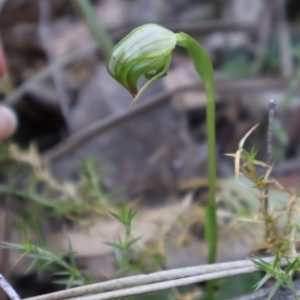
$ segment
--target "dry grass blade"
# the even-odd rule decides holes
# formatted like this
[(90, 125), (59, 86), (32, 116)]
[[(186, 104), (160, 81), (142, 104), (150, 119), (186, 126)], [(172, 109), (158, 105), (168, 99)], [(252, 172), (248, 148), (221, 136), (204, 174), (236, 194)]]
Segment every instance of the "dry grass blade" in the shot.
[(237, 154), (225, 154), (228, 156), (234, 157), (235, 159), (235, 176), (237, 181), (238, 181), (239, 175), (240, 166), (241, 152), (242, 154), (244, 144), (246, 140), (250, 135), (257, 127), (260, 124), (257, 124), (249, 130), (244, 136), (240, 142), (239, 144), (239, 148), (236, 153)]
[(246, 140), (250, 135), (258, 126), (260, 124), (257, 124), (251, 128), (244, 136), (240, 142), (239, 145), (239, 149), (240, 151), (243, 150), (243, 147)]

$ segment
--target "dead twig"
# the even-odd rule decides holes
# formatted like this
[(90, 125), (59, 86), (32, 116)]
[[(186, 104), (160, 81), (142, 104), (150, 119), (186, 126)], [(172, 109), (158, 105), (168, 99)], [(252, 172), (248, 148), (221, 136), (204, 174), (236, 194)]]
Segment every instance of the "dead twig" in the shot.
[(274, 99), (271, 99), (269, 102), (269, 115), (268, 124), (267, 143), (267, 164), (271, 164), (272, 158), (272, 144), (273, 128), (274, 116), (275, 110), (277, 103)]
[[(248, 260), (242, 260), (244, 261), (239, 261), (207, 265), (177, 269), (166, 271), (162, 271), (146, 275), (140, 275), (122, 278), (109, 281), (71, 289), (50, 294), (26, 299), (27, 300), (58, 300), (68, 298), (81, 300), (110, 299), (165, 289), (195, 283), (212, 279), (253, 272), (257, 270), (252, 262)], [(271, 263), (275, 259), (273, 257), (263, 259), (267, 262)], [(72, 298), (86, 295), (89, 294), (90, 296), (79, 298)], [(94, 295), (97, 293), (103, 293), (101, 294)]]
[(98, 19), (93, 7), (93, 5), (89, 2), (91, 1), (81, 0), (74, 0), (71, 2), (76, 11), (77, 11), (88, 28), (90, 33), (93, 35), (98, 45), (99, 49), (101, 49), (105, 57), (108, 58), (109, 55), (113, 47), (113, 44), (110, 38), (105, 29), (101, 23)]
[(17, 88), (4, 99), (3, 103), (13, 106), (17, 104), (20, 99), (27, 91), (31, 86), (35, 86), (40, 81), (47, 79), (58, 68), (64, 67), (77, 60), (88, 55), (95, 50), (97, 46), (95, 42), (91, 42), (91, 43), (82, 48), (75, 51), (57, 60), (29, 79)]
[[(51, 65), (55, 60), (55, 50), (53, 46), (54, 45), (51, 31), (50, 26), (50, 22), (52, 11), (52, 5), (50, 0), (40, 0), (39, 5), (39, 10), (40, 20), (38, 28), (39, 35), (46, 53), (48, 61)], [(65, 120), (68, 125), (69, 102), (70, 103), (67, 90), (65, 85), (62, 71), (60, 65), (55, 65), (55, 67), (51, 69), (51, 74), (53, 79), (57, 97), (59, 105)]]
[(0, 274), (0, 288), (2, 288), (4, 290), (11, 300), (20, 300), (20, 298), (19, 296), (9, 283), (7, 281), (1, 273)]
[[(119, 114), (111, 116), (103, 120), (94, 123), (69, 137), (61, 143), (44, 154), (43, 158), (46, 163), (63, 155), (70, 151), (73, 151), (83, 143), (96, 135), (101, 133), (118, 125), (136, 116), (144, 113), (168, 101), (172, 95), (194, 89), (203, 90), (203, 86), (197, 82), (186, 86), (180, 87), (170, 91), (165, 91), (151, 97), (143, 103), (135, 105), (129, 110)], [(222, 94), (227, 93), (238, 92), (240, 91), (244, 93), (256, 91), (263, 89), (278, 89), (287, 87), (287, 81), (280, 79), (255, 79), (253, 80), (229, 81), (218, 82), (216, 85), (217, 91)]]
[(197, 283), (205, 281), (238, 275), (251, 273), (259, 270), (255, 267), (245, 267), (247, 268), (242, 268), (231, 270), (202, 275), (185, 278), (164, 282), (147, 285), (143, 286), (135, 287), (114, 291), (109, 292), (101, 294), (96, 294), (88, 296), (84, 296), (75, 298), (70, 298), (70, 300), (97, 300), (114, 299), (122, 297), (126, 297), (130, 296), (143, 294), (151, 292), (155, 292), (168, 289)]
[[(269, 117), (268, 122), (267, 141), (267, 164), (271, 166), (272, 156), (272, 147), (273, 125), (275, 109), (277, 102), (273, 99), (272, 98), (269, 102)], [(267, 216), (268, 215), (269, 203), (269, 195), (268, 197), (269, 191), (269, 184), (267, 184), (264, 191), (265, 195), (264, 204), (264, 212)], [(266, 230), (266, 237), (268, 238), (270, 234), (270, 233), (267, 227)]]

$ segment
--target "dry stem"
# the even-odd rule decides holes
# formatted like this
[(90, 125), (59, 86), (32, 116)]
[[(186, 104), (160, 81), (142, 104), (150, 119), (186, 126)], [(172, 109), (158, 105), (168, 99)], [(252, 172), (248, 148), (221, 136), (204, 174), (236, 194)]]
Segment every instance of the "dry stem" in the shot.
[[(239, 261), (215, 264), (184, 268), (158, 272), (147, 275), (141, 275), (128, 277), (90, 285), (71, 289), (50, 294), (26, 299), (27, 300), (58, 300), (73, 297), (80, 297), (88, 294), (92, 294), (94, 295), (85, 297), (92, 297), (85, 300), (92, 299), (110, 299), (160, 290), (166, 289), (178, 286), (186, 285), (203, 281), (252, 272), (257, 270), (252, 262), (248, 260), (242, 260), (244, 261)], [(263, 259), (267, 262), (271, 263), (275, 259), (273, 257)], [(103, 293), (96, 297), (95, 293)], [(143, 285), (138, 287), (133, 287), (131, 286)]]

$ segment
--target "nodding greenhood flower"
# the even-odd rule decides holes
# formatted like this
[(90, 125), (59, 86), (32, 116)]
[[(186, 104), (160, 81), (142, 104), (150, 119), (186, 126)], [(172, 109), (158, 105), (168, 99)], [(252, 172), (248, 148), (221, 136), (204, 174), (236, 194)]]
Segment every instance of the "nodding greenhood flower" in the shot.
[(166, 73), (170, 66), (171, 54), (176, 45), (176, 35), (171, 31), (161, 26), (153, 24), (147, 24), (135, 29), (117, 44), (112, 51), (107, 62), (107, 66), (108, 72), (134, 96), (138, 95), (137, 86), (137, 80), (143, 75), (149, 80), (145, 86), (141, 90), (141, 92), (152, 82)]
[[(206, 210), (205, 223), (205, 236), (208, 242), (209, 248), (209, 254), (208, 261), (211, 263), (215, 261), (217, 250), (217, 227), (216, 206), (215, 197), (216, 187), (215, 132), (215, 101), (214, 74), (212, 64), (209, 56), (196, 40), (190, 36), (182, 32), (176, 34), (169, 30), (161, 26), (153, 24), (148, 24), (137, 28), (130, 33), (114, 47), (107, 61), (107, 68), (109, 73), (135, 97), (134, 103), (146, 88), (155, 80), (165, 75), (169, 68), (171, 59), (171, 54), (176, 45), (185, 48), (189, 53), (194, 65), (196, 71), (201, 79), (205, 89), (207, 101), (207, 122), (208, 152), (209, 202)], [(149, 80), (138, 93), (137, 86), (137, 81), (143, 75)]]

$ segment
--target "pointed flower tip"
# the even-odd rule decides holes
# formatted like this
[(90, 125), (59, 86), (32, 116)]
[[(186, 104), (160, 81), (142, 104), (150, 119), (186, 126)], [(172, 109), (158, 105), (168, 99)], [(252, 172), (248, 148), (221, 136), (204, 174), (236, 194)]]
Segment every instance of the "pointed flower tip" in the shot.
[(171, 31), (159, 25), (151, 24), (147, 24), (135, 29), (124, 38), (114, 47), (107, 61), (107, 67), (109, 74), (121, 84), (134, 96), (138, 95), (137, 82), (140, 77), (144, 75), (151, 82), (163, 75), (169, 67), (172, 50), (176, 47), (176, 35)]

